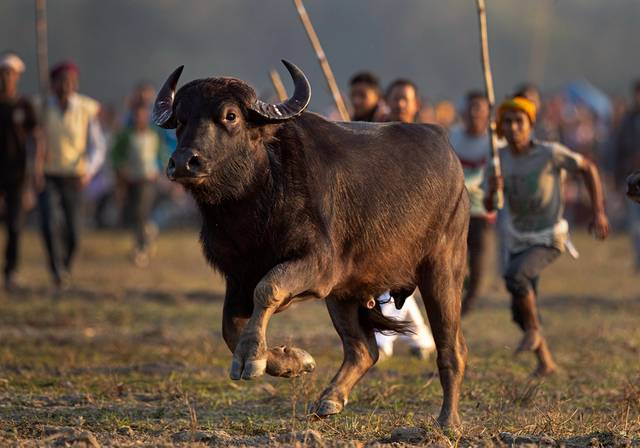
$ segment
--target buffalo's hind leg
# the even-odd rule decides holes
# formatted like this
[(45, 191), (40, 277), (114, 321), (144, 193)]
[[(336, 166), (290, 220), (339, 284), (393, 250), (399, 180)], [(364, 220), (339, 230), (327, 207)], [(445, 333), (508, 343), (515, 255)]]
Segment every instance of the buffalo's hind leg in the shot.
[(447, 428), (456, 428), (460, 426), (458, 407), (461, 383), (463, 378), (467, 354), (467, 348), (462, 333), (460, 324), (461, 306), (461, 296), (465, 270), (466, 246), (451, 243), (442, 248), (439, 254), (428, 261), (419, 269), (419, 285), (436, 345), (437, 351), (437, 362), (440, 380), (443, 391), (443, 402), (438, 421), (441, 426)]
[(322, 417), (336, 414), (342, 411), (348, 400), (349, 393), (355, 385), (374, 364), (378, 358), (378, 350), (375, 340), (373, 328), (369, 328), (363, 324), (359, 315), (360, 302), (353, 300), (340, 300), (329, 296), (326, 300), (328, 310), (334, 326), (342, 340), (344, 356), (343, 363), (327, 389), (323, 392), (316, 406), (315, 414)]

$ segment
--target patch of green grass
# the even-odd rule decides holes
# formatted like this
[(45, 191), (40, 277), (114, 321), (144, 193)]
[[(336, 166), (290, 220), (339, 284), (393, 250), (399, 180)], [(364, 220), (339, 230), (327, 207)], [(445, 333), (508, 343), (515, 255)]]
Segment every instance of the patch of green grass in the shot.
[(495, 443), (501, 432), (551, 437), (580, 445), (592, 443), (593, 436), (603, 443), (624, 435), (640, 439), (640, 281), (632, 274), (629, 244), (622, 236), (601, 244), (580, 233), (574, 239), (583, 256), (576, 262), (564, 256), (542, 276), (540, 304), (545, 332), (562, 371), (541, 381), (528, 378), (535, 364), (530, 356), (514, 357), (512, 353), (521, 334), (510, 319), (508, 298), (498, 279), (489, 274), (479, 306), (462, 324), (469, 347), (469, 360), (461, 398), (462, 436), (443, 433), (433, 424), (442, 398), (434, 359), (422, 362), (410, 358), (400, 345), (398, 355), (374, 367), (356, 387), (343, 414), (324, 420), (311, 419), (307, 412), (342, 362), (341, 345), (322, 302), (304, 302), (273, 318), (269, 332), (270, 343), (293, 343), (312, 352), (319, 368), (311, 375), (290, 380), (266, 377), (252, 382), (232, 382), (227, 378), (231, 356), (221, 336), (223, 281), (206, 266), (194, 232), (163, 235), (149, 269), (138, 269), (128, 262), (129, 237), (118, 233), (87, 234), (71, 288), (62, 295), (51, 294), (39, 237), (29, 233), (23, 244), (22, 283), (27, 287), (19, 295), (0, 296), (0, 442), (44, 441), (47, 426), (71, 427), (91, 431), (101, 441), (127, 445), (138, 441), (150, 444), (172, 443), (172, 435), (183, 430), (226, 431), (242, 443), (254, 444), (284, 432), (314, 429), (328, 442), (387, 440), (394, 428), (415, 425), (426, 429), (427, 441), (446, 445)]

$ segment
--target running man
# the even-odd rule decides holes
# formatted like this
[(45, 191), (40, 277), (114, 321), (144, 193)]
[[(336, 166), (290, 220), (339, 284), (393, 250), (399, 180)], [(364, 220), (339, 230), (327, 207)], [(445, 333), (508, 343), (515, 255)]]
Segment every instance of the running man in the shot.
[(563, 218), (564, 207), (562, 189), (564, 172), (580, 173), (589, 191), (593, 213), (590, 230), (598, 240), (604, 240), (608, 235), (609, 225), (604, 208), (603, 190), (598, 171), (594, 163), (558, 143), (538, 141), (532, 138), (532, 132), (536, 119), (536, 105), (524, 97), (513, 97), (500, 105), (497, 116), (497, 134), (507, 140), (507, 146), (500, 151), (501, 177), (494, 176), (493, 167), (489, 167), (488, 188), (484, 206), (490, 211), (494, 208), (494, 197), (497, 189), (502, 188), (509, 208), (508, 237), (510, 254), (504, 277), (507, 288), (511, 295), (513, 319), (525, 333), (515, 353), (534, 351), (539, 365), (533, 374), (539, 376), (554, 373), (556, 367), (546, 341), (543, 335), (536, 303), (539, 277), (542, 271), (562, 254), (568, 241), (568, 223)]

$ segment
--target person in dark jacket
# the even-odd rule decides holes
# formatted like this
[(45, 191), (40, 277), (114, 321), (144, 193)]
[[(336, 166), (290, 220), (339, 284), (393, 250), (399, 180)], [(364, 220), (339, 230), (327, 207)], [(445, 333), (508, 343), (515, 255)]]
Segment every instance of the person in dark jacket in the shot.
[[(624, 117), (619, 130), (616, 143), (615, 177), (618, 181), (617, 183), (621, 188), (624, 184), (623, 181), (630, 172), (640, 168), (640, 78), (633, 84), (633, 102), (628, 112)], [(636, 272), (640, 272), (640, 205), (632, 201), (628, 201), (628, 229), (633, 242), (635, 257), (635, 266)]]
[(15, 275), (18, 264), (20, 230), (23, 211), (23, 197), (28, 177), (36, 179), (33, 169), (38, 152), (37, 125), (35, 110), (31, 103), (18, 93), (18, 82), (26, 66), (16, 54), (7, 52), (0, 57), (0, 195), (4, 198), (7, 235), (4, 268), (4, 286), (9, 292), (17, 287)]
[(360, 121), (371, 122), (380, 121), (383, 114), (383, 103), (381, 90), (378, 79), (374, 74), (364, 71), (355, 74), (350, 81), (350, 98), (352, 106), (352, 121)]

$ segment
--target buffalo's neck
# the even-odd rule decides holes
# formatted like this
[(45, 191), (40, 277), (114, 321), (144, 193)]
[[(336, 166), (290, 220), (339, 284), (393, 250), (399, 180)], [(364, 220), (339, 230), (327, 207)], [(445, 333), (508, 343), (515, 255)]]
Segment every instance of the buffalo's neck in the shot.
[(246, 263), (247, 258), (260, 251), (265, 244), (265, 237), (268, 233), (269, 217), (273, 215), (274, 199), (277, 195), (272, 174), (268, 167), (264, 167), (255, 173), (252, 183), (244, 190), (242, 195), (213, 203), (202, 198), (196, 197), (196, 201), (200, 209), (203, 221), (200, 235), (204, 251), (210, 263), (226, 274), (230, 274)]
[[(312, 217), (309, 211), (314, 209), (310, 202), (308, 181), (312, 176), (306, 163), (307, 158), (295, 127), (283, 126), (274, 142), (265, 153), (264, 161), (254, 172), (253, 179), (240, 196), (214, 203), (196, 197), (203, 219), (201, 238), (205, 254), (211, 264), (228, 276), (262, 275), (280, 261), (299, 251), (297, 246), (304, 243), (300, 234), (306, 233), (303, 229), (312, 229), (308, 224)], [(249, 266), (257, 272), (243, 272)], [(292, 234), (297, 235), (295, 239), (290, 238)]]
[(222, 233), (228, 238), (235, 239), (236, 234), (242, 240), (252, 239), (259, 236), (258, 232), (265, 227), (268, 214), (268, 209), (272, 203), (274, 194), (274, 188), (273, 179), (267, 167), (256, 173), (251, 184), (246, 187), (242, 194), (236, 197), (223, 199), (215, 204), (205, 200), (196, 199), (202, 214), (203, 222), (211, 232)]
[(248, 243), (255, 243), (272, 227), (277, 227), (280, 220), (288, 218), (283, 215), (285, 209), (291, 212), (299, 201), (291, 200), (299, 196), (304, 187), (307, 176), (300, 142), (294, 126), (283, 125), (274, 144), (255, 152), (261, 156), (256, 157), (249, 171), (251, 180), (243, 184), (242, 193), (219, 201), (212, 201), (206, 196), (201, 197), (194, 195), (203, 216), (203, 223), (211, 233)]

